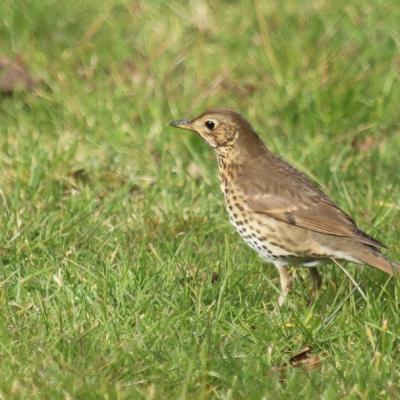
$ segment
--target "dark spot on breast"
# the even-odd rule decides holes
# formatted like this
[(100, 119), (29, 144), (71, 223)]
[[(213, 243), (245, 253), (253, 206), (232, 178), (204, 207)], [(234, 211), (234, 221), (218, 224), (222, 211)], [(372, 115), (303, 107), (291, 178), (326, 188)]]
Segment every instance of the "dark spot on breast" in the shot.
[(235, 205), (239, 210), (243, 212), (244, 210), (244, 209), (239, 203), (235, 203)]
[(265, 245), (260, 246), (269, 254), (271, 254), (271, 252), (267, 246)]

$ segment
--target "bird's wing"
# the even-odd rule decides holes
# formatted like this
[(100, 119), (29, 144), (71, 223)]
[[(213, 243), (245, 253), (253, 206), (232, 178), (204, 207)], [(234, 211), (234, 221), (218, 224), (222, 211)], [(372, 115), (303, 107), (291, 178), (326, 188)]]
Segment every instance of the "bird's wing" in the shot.
[(289, 224), (325, 234), (346, 237), (352, 240), (376, 247), (381, 247), (385, 245), (358, 229), (353, 219), (338, 207), (309, 179), (303, 174), (279, 158), (271, 155), (274, 159), (273, 165), (262, 160), (258, 163), (252, 163), (252, 166), (241, 166), (237, 170), (246, 204), (252, 211), (265, 214)]

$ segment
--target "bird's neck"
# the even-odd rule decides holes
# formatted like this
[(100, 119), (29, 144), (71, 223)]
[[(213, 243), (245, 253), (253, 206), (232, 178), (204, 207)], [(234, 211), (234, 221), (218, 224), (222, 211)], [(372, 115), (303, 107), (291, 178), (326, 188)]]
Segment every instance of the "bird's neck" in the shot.
[(236, 178), (238, 175), (238, 171), (251, 167), (257, 166), (263, 163), (260, 161), (274, 156), (264, 144), (260, 137), (253, 131), (250, 131), (247, 136), (243, 136), (230, 146), (220, 147), (216, 149), (216, 153), (219, 169), (220, 182), (222, 191), (225, 193), (229, 187), (236, 184)]
[(235, 164), (244, 164), (251, 160), (253, 161), (260, 157), (265, 157), (271, 154), (259, 136), (253, 131), (239, 136), (235, 142), (225, 146), (219, 146), (216, 150), (216, 154), (220, 168), (223, 167), (228, 167)]

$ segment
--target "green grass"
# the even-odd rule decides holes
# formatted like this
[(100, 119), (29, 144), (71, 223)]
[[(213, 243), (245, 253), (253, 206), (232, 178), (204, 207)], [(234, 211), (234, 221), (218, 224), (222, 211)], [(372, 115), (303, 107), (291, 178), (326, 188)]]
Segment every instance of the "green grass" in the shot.
[[(366, 296), (366, 301), (338, 267), (325, 266), (323, 293), (313, 305), (308, 304), (311, 287), (304, 270), (298, 271), (294, 289), (285, 308), (277, 309), (278, 274), (243, 244), (228, 222), (218, 184), (214, 154), (196, 136), (167, 127), (168, 120), (193, 116), (211, 106), (231, 106), (246, 115), (271, 148), (318, 180), (341, 206), (353, 215), (362, 229), (388, 244), (388, 254), (400, 260), (400, 112), (400, 59), (399, 6), (396, 0), (250, 2), (245, 0), (213, 2), (79, 0), (73, 3), (65, 0), (0, 1), (0, 50), (9, 57), (19, 54), (42, 84), (37, 93), (20, 93), (0, 99), (0, 214), (0, 397), (22, 399), (290, 399), (295, 398), (352, 399), (400, 398), (400, 310), (399, 285), (379, 271), (349, 265), (348, 269)], [(310, 371), (290, 367), (281, 375), (275, 370), (307, 344), (321, 359), (320, 368)]]

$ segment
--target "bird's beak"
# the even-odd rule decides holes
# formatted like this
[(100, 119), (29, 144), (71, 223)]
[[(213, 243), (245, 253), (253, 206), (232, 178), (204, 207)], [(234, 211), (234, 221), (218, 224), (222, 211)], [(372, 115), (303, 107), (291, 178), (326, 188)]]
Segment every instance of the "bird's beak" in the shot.
[(181, 119), (183, 120), (175, 120), (170, 122), (169, 125), (174, 127), (191, 130), (191, 121), (190, 121), (186, 119)]

